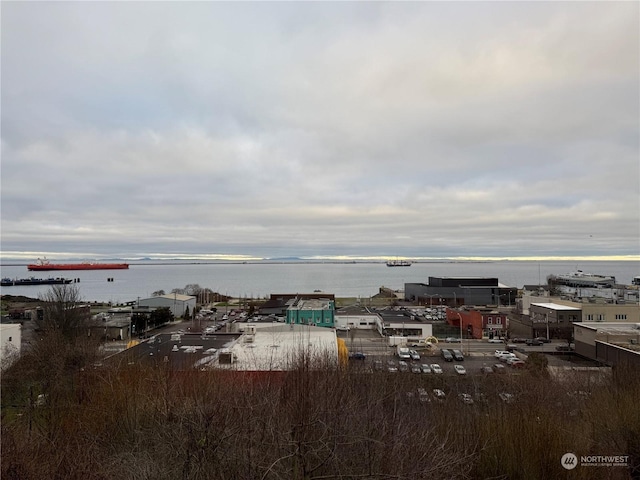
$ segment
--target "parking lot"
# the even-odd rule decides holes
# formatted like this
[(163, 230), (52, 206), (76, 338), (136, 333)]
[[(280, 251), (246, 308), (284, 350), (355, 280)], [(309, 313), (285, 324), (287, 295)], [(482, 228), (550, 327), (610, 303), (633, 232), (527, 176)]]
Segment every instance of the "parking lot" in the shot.
[[(420, 360), (406, 360), (411, 372), (411, 364), (439, 364), (444, 374), (457, 375), (453, 365), (460, 364), (464, 366), (467, 375), (482, 375), (482, 368), (500, 364), (505, 365), (504, 373), (518, 373), (520, 369), (515, 369), (498, 360), (494, 355), (495, 350), (504, 350), (506, 346), (502, 343), (490, 343), (485, 340), (466, 339), (455, 343), (439, 342), (430, 349), (424, 348), (414, 348), (421, 356)], [(365, 360), (358, 360), (373, 370), (375, 360), (382, 361), (386, 369), (388, 360), (396, 363), (400, 360), (396, 355), (397, 347), (388, 345), (388, 338), (380, 336), (376, 331), (368, 330), (358, 330), (347, 332), (338, 332), (338, 337), (344, 340), (350, 352), (360, 352), (365, 354)], [(519, 344), (516, 355), (525, 361), (529, 353), (536, 352), (546, 354), (549, 365), (555, 367), (589, 366), (596, 367), (598, 363), (570, 354), (558, 354), (556, 347), (560, 345), (566, 345), (566, 342), (557, 340), (542, 345), (530, 346)], [(461, 350), (464, 355), (464, 361), (446, 362), (440, 355), (440, 348)]]

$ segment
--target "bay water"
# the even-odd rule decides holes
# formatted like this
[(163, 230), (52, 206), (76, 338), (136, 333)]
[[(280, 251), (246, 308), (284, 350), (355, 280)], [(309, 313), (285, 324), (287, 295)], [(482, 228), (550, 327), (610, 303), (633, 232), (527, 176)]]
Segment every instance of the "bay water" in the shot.
[[(82, 300), (104, 302), (121, 303), (149, 297), (155, 292), (163, 290), (167, 293), (192, 283), (232, 297), (263, 298), (273, 293), (310, 293), (320, 291), (340, 297), (357, 297), (366, 298), (376, 294), (382, 286), (401, 291), (406, 283), (428, 283), (428, 277), (493, 277), (508, 286), (520, 288), (524, 285), (546, 284), (547, 275), (571, 273), (579, 269), (586, 273), (615, 276), (619, 283), (630, 284), (634, 276), (640, 275), (640, 263), (631, 261), (509, 261), (477, 262), (465, 261), (439, 261), (414, 263), (408, 267), (387, 267), (385, 263), (328, 263), (302, 262), (192, 263), (143, 261), (131, 262), (129, 270), (105, 270), (29, 272), (26, 265), (1, 265), (0, 270), (2, 278), (25, 278), (33, 276), (37, 278), (60, 277), (75, 279)], [(51, 286), (11, 286), (1, 288), (1, 293), (38, 298), (49, 290)]]

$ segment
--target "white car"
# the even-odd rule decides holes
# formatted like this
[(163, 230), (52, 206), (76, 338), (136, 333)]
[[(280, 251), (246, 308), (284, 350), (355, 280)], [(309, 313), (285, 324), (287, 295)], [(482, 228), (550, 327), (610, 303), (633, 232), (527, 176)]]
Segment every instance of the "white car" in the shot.
[(503, 354), (498, 357), (500, 361), (505, 362), (509, 359), (517, 359), (516, 355), (512, 353), (508, 352), (504, 354)]
[(434, 374), (442, 374), (443, 372), (443, 371), (439, 364), (431, 364), (430, 367), (431, 369)]
[(509, 365), (511, 365), (515, 362), (520, 361), (522, 361), (514, 355), (513, 357), (509, 357), (506, 359), (506, 363)]
[(512, 353), (507, 351), (501, 350), (495, 350), (494, 355), (496, 358), (500, 358), (503, 354), (507, 354)]
[(461, 365), (454, 365), (454, 368), (457, 374), (462, 375), (466, 375), (466, 369)]
[(489, 343), (504, 343), (503, 340), (494, 338), (493, 339), (489, 339), (488, 342)]
[(446, 395), (444, 391), (440, 389), (434, 389), (433, 392), (435, 399), (441, 402), (445, 400)]
[(514, 400), (514, 395), (509, 393), (504, 392), (500, 392), (502, 393), (499, 393), (499, 396), (502, 401), (506, 403), (512, 403)]
[(429, 374), (433, 372), (431, 372), (431, 367), (427, 364), (422, 364), (421, 369), (422, 367), (422, 372), (425, 373)]

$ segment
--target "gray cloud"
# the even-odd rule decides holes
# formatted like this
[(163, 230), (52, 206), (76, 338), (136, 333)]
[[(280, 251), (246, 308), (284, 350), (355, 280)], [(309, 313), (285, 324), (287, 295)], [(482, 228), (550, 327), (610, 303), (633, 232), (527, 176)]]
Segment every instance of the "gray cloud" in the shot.
[(639, 48), (638, 5), (634, 3), (296, 3), (13, 3), (2, 6), (2, 251), (54, 251), (131, 255), (166, 252), (272, 255), (407, 255), (411, 256), (638, 255), (639, 231)]

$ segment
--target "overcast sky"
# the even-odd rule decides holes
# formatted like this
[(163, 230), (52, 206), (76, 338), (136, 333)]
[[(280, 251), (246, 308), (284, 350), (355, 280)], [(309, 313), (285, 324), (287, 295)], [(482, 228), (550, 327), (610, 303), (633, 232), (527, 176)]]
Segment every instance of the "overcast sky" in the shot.
[(94, 2), (65, 3), (2, 2), (1, 246), (3, 258), (62, 254), (82, 257), (180, 255), (275, 257), (291, 256), (416, 257), (509, 257), (638, 255), (640, 250), (639, 84), (639, 2), (610, 2), (240, 3)]

